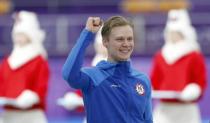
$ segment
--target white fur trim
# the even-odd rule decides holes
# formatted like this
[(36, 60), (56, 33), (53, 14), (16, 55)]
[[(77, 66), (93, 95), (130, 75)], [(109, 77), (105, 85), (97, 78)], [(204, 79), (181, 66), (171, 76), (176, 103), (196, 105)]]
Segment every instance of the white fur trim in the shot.
[(65, 109), (69, 110), (73, 110), (79, 107), (80, 106), (84, 106), (83, 99), (82, 97), (72, 92), (69, 92), (65, 94), (64, 97), (57, 100), (57, 104), (64, 107)]
[(11, 54), (8, 59), (9, 66), (14, 70), (20, 67), (28, 62), (39, 55), (41, 55), (44, 57), (42, 58), (47, 58), (47, 54), (45, 50), (41, 45), (35, 44), (30, 44), (28, 45), (23, 47), (15, 46), (14, 47), (14, 48)]
[(199, 98), (201, 94), (201, 89), (199, 85), (195, 83), (190, 83), (192, 84), (188, 84), (184, 89), (181, 94), (181, 98), (179, 98), (183, 101), (187, 101), (185, 102), (192, 101), (193, 101)]
[(198, 51), (197, 47), (196, 47), (192, 44), (190, 44), (186, 41), (180, 41), (175, 44), (169, 42), (165, 43), (165, 44), (162, 49), (161, 52), (163, 57), (167, 64), (173, 64), (178, 60), (184, 56), (195, 51)]
[(30, 90), (24, 90), (17, 98), (16, 100), (17, 104), (16, 106), (19, 108), (26, 109), (31, 107), (35, 104), (39, 103), (39, 98), (38, 94)]

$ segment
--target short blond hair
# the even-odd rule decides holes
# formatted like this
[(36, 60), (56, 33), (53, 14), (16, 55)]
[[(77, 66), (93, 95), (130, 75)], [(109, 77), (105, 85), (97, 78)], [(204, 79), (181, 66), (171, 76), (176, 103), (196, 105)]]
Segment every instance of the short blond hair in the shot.
[(108, 19), (108, 20), (104, 22), (104, 24), (102, 28), (101, 34), (103, 39), (108, 39), (109, 35), (110, 35), (111, 31), (114, 27), (124, 26), (129, 25), (133, 29), (134, 27), (132, 22), (121, 16), (112, 16), (112, 17)]

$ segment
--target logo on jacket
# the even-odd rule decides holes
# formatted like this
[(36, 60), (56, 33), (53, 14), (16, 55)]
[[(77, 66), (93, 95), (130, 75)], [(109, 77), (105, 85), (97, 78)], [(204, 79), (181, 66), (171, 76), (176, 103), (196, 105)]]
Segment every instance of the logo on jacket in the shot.
[(111, 84), (110, 87), (115, 88), (120, 88), (122, 86), (118, 84)]
[(136, 85), (136, 92), (140, 95), (144, 95), (145, 92), (144, 87), (142, 84), (138, 83)]

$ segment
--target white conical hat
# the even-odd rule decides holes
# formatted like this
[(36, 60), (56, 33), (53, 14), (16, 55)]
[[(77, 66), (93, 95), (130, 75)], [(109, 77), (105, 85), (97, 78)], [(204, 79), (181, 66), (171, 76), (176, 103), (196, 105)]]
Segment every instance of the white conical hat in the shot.
[(194, 45), (199, 49), (199, 46), (197, 42), (197, 36), (195, 28), (193, 27), (191, 23), (189, 14), (188, 14), (187, 10), (183, 9), (179, 9), (175, 10), (170, 10), (168, 13), (168, 17), (166, 26), (164, 32), (164, 37), (166, 41), (167, 39), (167, 33), (170, 31), (177, 31), (183, 34), (184, 37), (186, 41), (188, 41)]
[(39, 43), (43, 42), (45, 37), (45, 33), (40, 27), (40, 26), (37, 16), (34, 12), (25, 11), (21, 11), (19, 12), (14, 15), (15, 23), (13, 27), (12, 33), (12, 37), (14, 40), (14, 34), (19, 33), (23, 33), (27, 35), (30, 39), (32, 42), (33, 43)]
[(168, 13), (168, 14), (167, 26), (171, 26), (174, 27), (174, 25), (179, 25), (177, 26), (186, 25), (191, 25), (191, 23), (189, 15), (187, 11), (188, 10), (183, 9), (179, 9), (177, 10), (170, 10)]

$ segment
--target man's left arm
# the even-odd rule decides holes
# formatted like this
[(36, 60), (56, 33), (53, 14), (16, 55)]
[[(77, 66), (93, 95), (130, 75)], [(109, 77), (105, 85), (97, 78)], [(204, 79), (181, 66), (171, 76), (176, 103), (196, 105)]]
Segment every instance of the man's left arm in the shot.
[(151, 84), (150, 80), (146, 77), (144, 78), (146, 79), (148, 86), (147, 90), (148, 88), (148, 90), (145, 91), (147, 92), (146, 95), (147, 93), (146, 99), (147, 97), (147, 101), (145, 109), (144, 116), (143, 114), (145, 121), (145, 123), (153, 123), (152, 109), (152, 105), (151, 90)]

